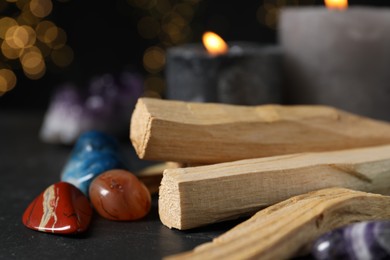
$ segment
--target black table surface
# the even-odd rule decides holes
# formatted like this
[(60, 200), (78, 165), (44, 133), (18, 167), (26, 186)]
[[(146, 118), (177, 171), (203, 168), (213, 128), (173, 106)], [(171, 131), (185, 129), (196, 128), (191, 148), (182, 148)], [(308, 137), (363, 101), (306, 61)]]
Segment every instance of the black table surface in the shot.
[[(56, 259), (124, 259), (160, 259), (166, 256), (189, 250), (200, 244), (210, 241), (215, 237), (238, 224), (239, 220), (216, 224), (188, 231), (170, 230), (159, 221), (157, 205), (157, 195), (153, 196), (151, 213), (146, 217), (138, 221), (128, 222), (118, 222), (106, 220), (95, 213), (91, 224), (87, 232), (80, 235), (68, 236), (49, 234), (31, 230), (25, 227), (21, 221), (23, 213), (30, 202), (48, 186), (59, 181), (61, 171), (70, 154), (72, 147), (52, 145), (41, 142), (38, 135), (43, 118), (43, 113), (16, 111), (0, 111), (0, 172), (1, 176), (0, 189), (0, 259), (46, 259), (54, 257)], [(124, 152), (128, 154), (134, 167), (143, 167), (147, 164), (138, 160), (132, 151), (130, 142), (123, 144)]]

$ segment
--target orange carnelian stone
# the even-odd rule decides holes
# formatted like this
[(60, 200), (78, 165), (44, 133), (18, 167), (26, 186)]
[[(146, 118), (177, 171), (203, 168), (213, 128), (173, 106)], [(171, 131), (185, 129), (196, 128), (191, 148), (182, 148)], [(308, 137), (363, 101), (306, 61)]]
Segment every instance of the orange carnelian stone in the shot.
[(122, 221), (139, 219), (145, 216), (150, 211), (151, 203), (151, 196), (145, 185), (139, 181), (137, 177), (128, 171), (116, 169), (107, 171), (95, 178), (91, 184), (89, 190), (90, 199), (97, 212), (103, 217), (112, 220), (117, 220)]

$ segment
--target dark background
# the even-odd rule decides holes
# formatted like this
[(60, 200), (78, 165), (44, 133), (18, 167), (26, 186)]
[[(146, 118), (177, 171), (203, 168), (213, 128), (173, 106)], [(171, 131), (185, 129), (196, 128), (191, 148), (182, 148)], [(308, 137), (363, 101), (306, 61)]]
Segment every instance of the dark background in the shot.
[[(146, 48), (153, 45), (156, 41), (143, 39), (137, 32), (137, 21), (142, 13), (124, 0), (84, 1), (71, 0), (66, 2), (53, 1), (53, 11), (48, 18), (66, 31), (68, 37), (67, 42), (74, 51), (74, 61), (69, 67), (63, 69), (49, 68), (44, 77), (38, 80), (31, 80), (25, 77), (21, 70), (15, 70), (18, 82), (15, 88), (0, 98), (0, 109), (17, 109), (42, 110), (46, 109), (52, 91), (59, 84), (70, 81), (80, 86), (85, 86), (91, 77), (105, 73), (113, 73), (118, 72), (126, 68), (130, 68), (145, 74), (142, 64), (142, 56)], [(207, 30), (212, 30), (218, 33), (227, 41), (252, 41), (267, 44), (277, 43), (277, 31), (267, 27), (259, 22), (256, 17), (256, 10), (265, 2), (277, 2), (271, 1), (246, 0), (244, 1), (200, 0), (194, 18), (191, 23), (194, 33), (193, 41), (200, 42), (202, 33)], [(385, 6), (390, 5), (388, 1), (349, 1), (351, 6), (358, 5)], [(322, 1), (285, 1), (287, 6), (293, 2), (304, 5), (310, 2), (315, 5), (323, 5)], [(1, 15), (11, 15), (14, 10), (8, 9)]]

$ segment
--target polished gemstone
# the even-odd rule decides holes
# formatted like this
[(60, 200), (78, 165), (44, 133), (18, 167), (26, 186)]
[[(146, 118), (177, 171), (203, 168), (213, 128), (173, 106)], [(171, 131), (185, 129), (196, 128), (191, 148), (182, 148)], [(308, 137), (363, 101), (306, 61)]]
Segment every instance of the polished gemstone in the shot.
[(73, 185), (65, 182), (60, 182), (50, 186), (44, 191), (28, 206), (23, 215), (23, 224), (27, 227), (39, 231), (60, 234), (74, 234), (83, 232), (88, 228), (92, 215), (92, 209), (88, 200), (85, 195)]
[(119, 74), (103, 74), (93, 78), (86, 86), (80, 87), (70, 83), (57, 87), (51, 98), (49, 107), (45, 115), (41, 129), (40, 134), (41, 139), (45, 142), (63, 144), (73, 144), (81, 133), (91, 130), (98, 130), (106, 132), (112, 135), (124, 137), (128, 136), (128, 130), (129, 116), (132, 111), (136, 101), (143, 92), (143, 78), (137, 73), (127, 71)]
[(312, 249), (312, 253), (315, 258), (323, 260), (328, 259), (346, 259), (367, 260), (371, 259), (375, 260), (384, 259), (390, 259), (390, 222), (384, 221), (366, 221), (353, 224), (340, 228), (334, 230), (325, 234), (316, 240)]
[(88, 191), (90, 183), (95, 177), (104, 172), (113, 169), (126, 169), (127, 167), (125, 161), (122, 157), (120, 151), (119, 146), (115, 139), (109, 135), (98, 131), (89, 131), (80, 136), (74, 147), (71, 155), (61, 175), (61, 180), (67, 182), (71, 183), (81, 190), (84, 194), (88, 196)]
[(116, 153), (119, 151), (119, 147), (118, 143), (115, 138), (110, 135), (104, 133), (99, 131), (88, 131), (79, 136), (75, 145), (72, 152), (74, 156), (82, 154), (86, 152), (101, 152)]
[(103, 217), (112, 220), (120, 220), (122, 221), (139, 219), (143, 217), (150, 211), (151, 203), (151, 196), (148, 190), (144, 184), (138, 180), (136, 176), (129, 172), (124, 170), (110, 170), (98, 176), (91, 184), (89, 191), (91, 202), (98, 213)]

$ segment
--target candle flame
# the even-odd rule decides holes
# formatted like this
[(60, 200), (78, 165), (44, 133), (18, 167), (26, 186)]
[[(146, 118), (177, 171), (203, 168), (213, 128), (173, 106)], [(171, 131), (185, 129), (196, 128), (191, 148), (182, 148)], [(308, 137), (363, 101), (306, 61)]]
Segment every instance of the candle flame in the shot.
[(212, 55), (220, 55), (225, 53), (228, 52), (228, 46), (224, 40), (218, 35), (212, 32), (205, 32), (202, 39), (203, 41), (203, 43), (209, 54), (210, 53)]
[(330, 9), (338, 9), (340, 10), (347, 9), (348, 5), (348, 0), (325, 0), (325, 5)]

